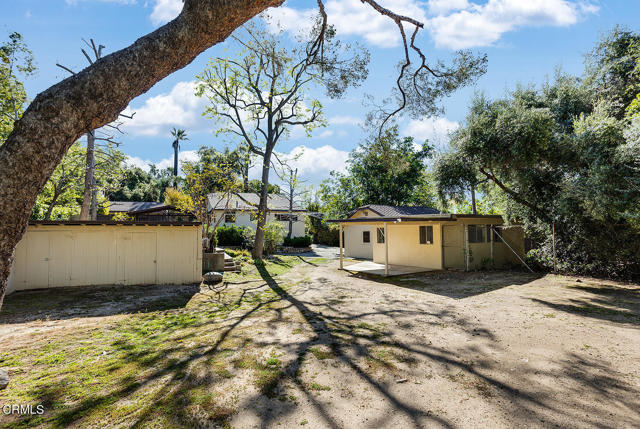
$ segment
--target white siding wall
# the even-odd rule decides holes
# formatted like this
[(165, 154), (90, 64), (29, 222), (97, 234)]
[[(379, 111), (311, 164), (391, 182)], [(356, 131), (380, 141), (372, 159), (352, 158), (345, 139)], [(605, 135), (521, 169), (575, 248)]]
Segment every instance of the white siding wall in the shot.
[[(351, 224), (352, 225), (347, 224), (344, 228), (344, 236), (345, 256), (355, 258), (373, 259), (373, 248), (372, 244), (375, 239), (374, 232), (375, 232), (375, 228), (371, 226), (367, 226)], [(363, 241), (363, 231), (370, 231), (370, 243), (364, 243)]]
[[(243, 226), (255, 230), (258, 224), (254, 221), (251, 221), (251, 217), (249, 212), (237, 211), (235, 213), (236, 219), (235, 223), (227, 223), (223, 221), (221, 224), (228, 225)], [(305, 219), (306, 215), (302, 214), (296, 214), (299, 220), (293, 223), (292, 237), (305, 236)], [(275, 214), (269, 213), (267, 216), (267, 222), (275, 221)], [(285, 230), (285, 232), (288, 232), (288, 221), (282, 221), (281, 223)], [(216, 211), (214, 222), (222, 215), (223, 211)]]
[(17, 246), (8, 291), (54, 287), (101, 285), (178, 284), (199, 283), (202, 277), (201, 226), (145, 226), (105, 225), (31, 225)]

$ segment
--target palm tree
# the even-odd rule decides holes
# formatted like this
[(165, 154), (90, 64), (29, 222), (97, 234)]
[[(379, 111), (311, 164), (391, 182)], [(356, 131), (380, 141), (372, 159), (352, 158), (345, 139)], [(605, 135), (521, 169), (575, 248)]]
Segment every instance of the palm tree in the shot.
[(174, 127), (171, 131), (172, 135), (175, 139), (173, 143), (174, 153), (174, 187), (178, 188), (177, 187), (178, 164), (178, 160), (179, 142), (183, 140), (188, 140), (186, 132), (184, 129), (177, 129)]

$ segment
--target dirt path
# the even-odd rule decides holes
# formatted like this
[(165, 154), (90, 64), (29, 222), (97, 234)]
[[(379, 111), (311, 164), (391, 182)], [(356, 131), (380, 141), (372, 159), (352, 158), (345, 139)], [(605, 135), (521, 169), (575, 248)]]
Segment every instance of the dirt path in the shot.
[(355, 277), (337, 270), (334, 263), (316, 268), (303, 267), (291, 275), (305, 281), (283, 298), (293, 304), (313, 330), (305, 335), (292, 334), (293, 329), (279, 329), (262, 341), (265, 347), (276, 346), (285, 356), (307, 348), (318, 351), (290, 369), (298, 370), (302, 386), (286, 382), (282, 394), (296, 396), (295, 406), (259, 397), (239, 406), (239, 411), (232, 421), (233, 427), (292, 427), (306, 422), (313, 427), (640, 427), (640, 288), (550, 276), (541, 279), (523, 274), (488, 273), (432, 274), (386, 283)]

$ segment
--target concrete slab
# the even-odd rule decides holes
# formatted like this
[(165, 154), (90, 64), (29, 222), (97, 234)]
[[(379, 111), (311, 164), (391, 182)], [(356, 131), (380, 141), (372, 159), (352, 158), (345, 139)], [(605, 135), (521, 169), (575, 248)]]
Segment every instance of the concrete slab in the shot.
[[(385, 276), (385, 264), (376, 263), (371, 261), (364, 261), (348, 266), (344, 266), (344, 270), (376, 275)], [(423, 267), (396, 265), (389, 265), (389, 272), (388, 276), (396, 276), (416, 273), (434, 271)]]

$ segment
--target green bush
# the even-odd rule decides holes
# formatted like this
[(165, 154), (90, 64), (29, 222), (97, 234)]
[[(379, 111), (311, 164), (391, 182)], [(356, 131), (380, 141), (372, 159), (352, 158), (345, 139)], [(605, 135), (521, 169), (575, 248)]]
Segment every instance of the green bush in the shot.
[(244, 247), (248, 249), (253, 249), (255, 238), (255, 230), (251, 228), (245, 228), (243, 232), (244, 242)]
[(302, 248), (310, 246), (312, 242), (311, 236), (306, 235), (304, 236), (294, 237), (290, 238), (288, 237), (284, 238), (283, 246)]
[(339, 246), (339, 226), (336, 224), (325, 224), (322, 228), (317, 230), (316, 243), (321, 244), (332, 246)]
[(283, 243), (285, 235), (284, 227), (279, 222), (273, 221), (266, 224), (264, 228), (264, 245), (263, 249), (265, 254), (271, 254), (275, 252), (279, 246)]
[(245, 239), (245, 235), (244, 235), (246, 227), (239, 227), (231, 225), (227, 226), (223, 225), (218, 227), (215, 234), (216, 240), (217, 245), (222, 246), (243, 246)]

